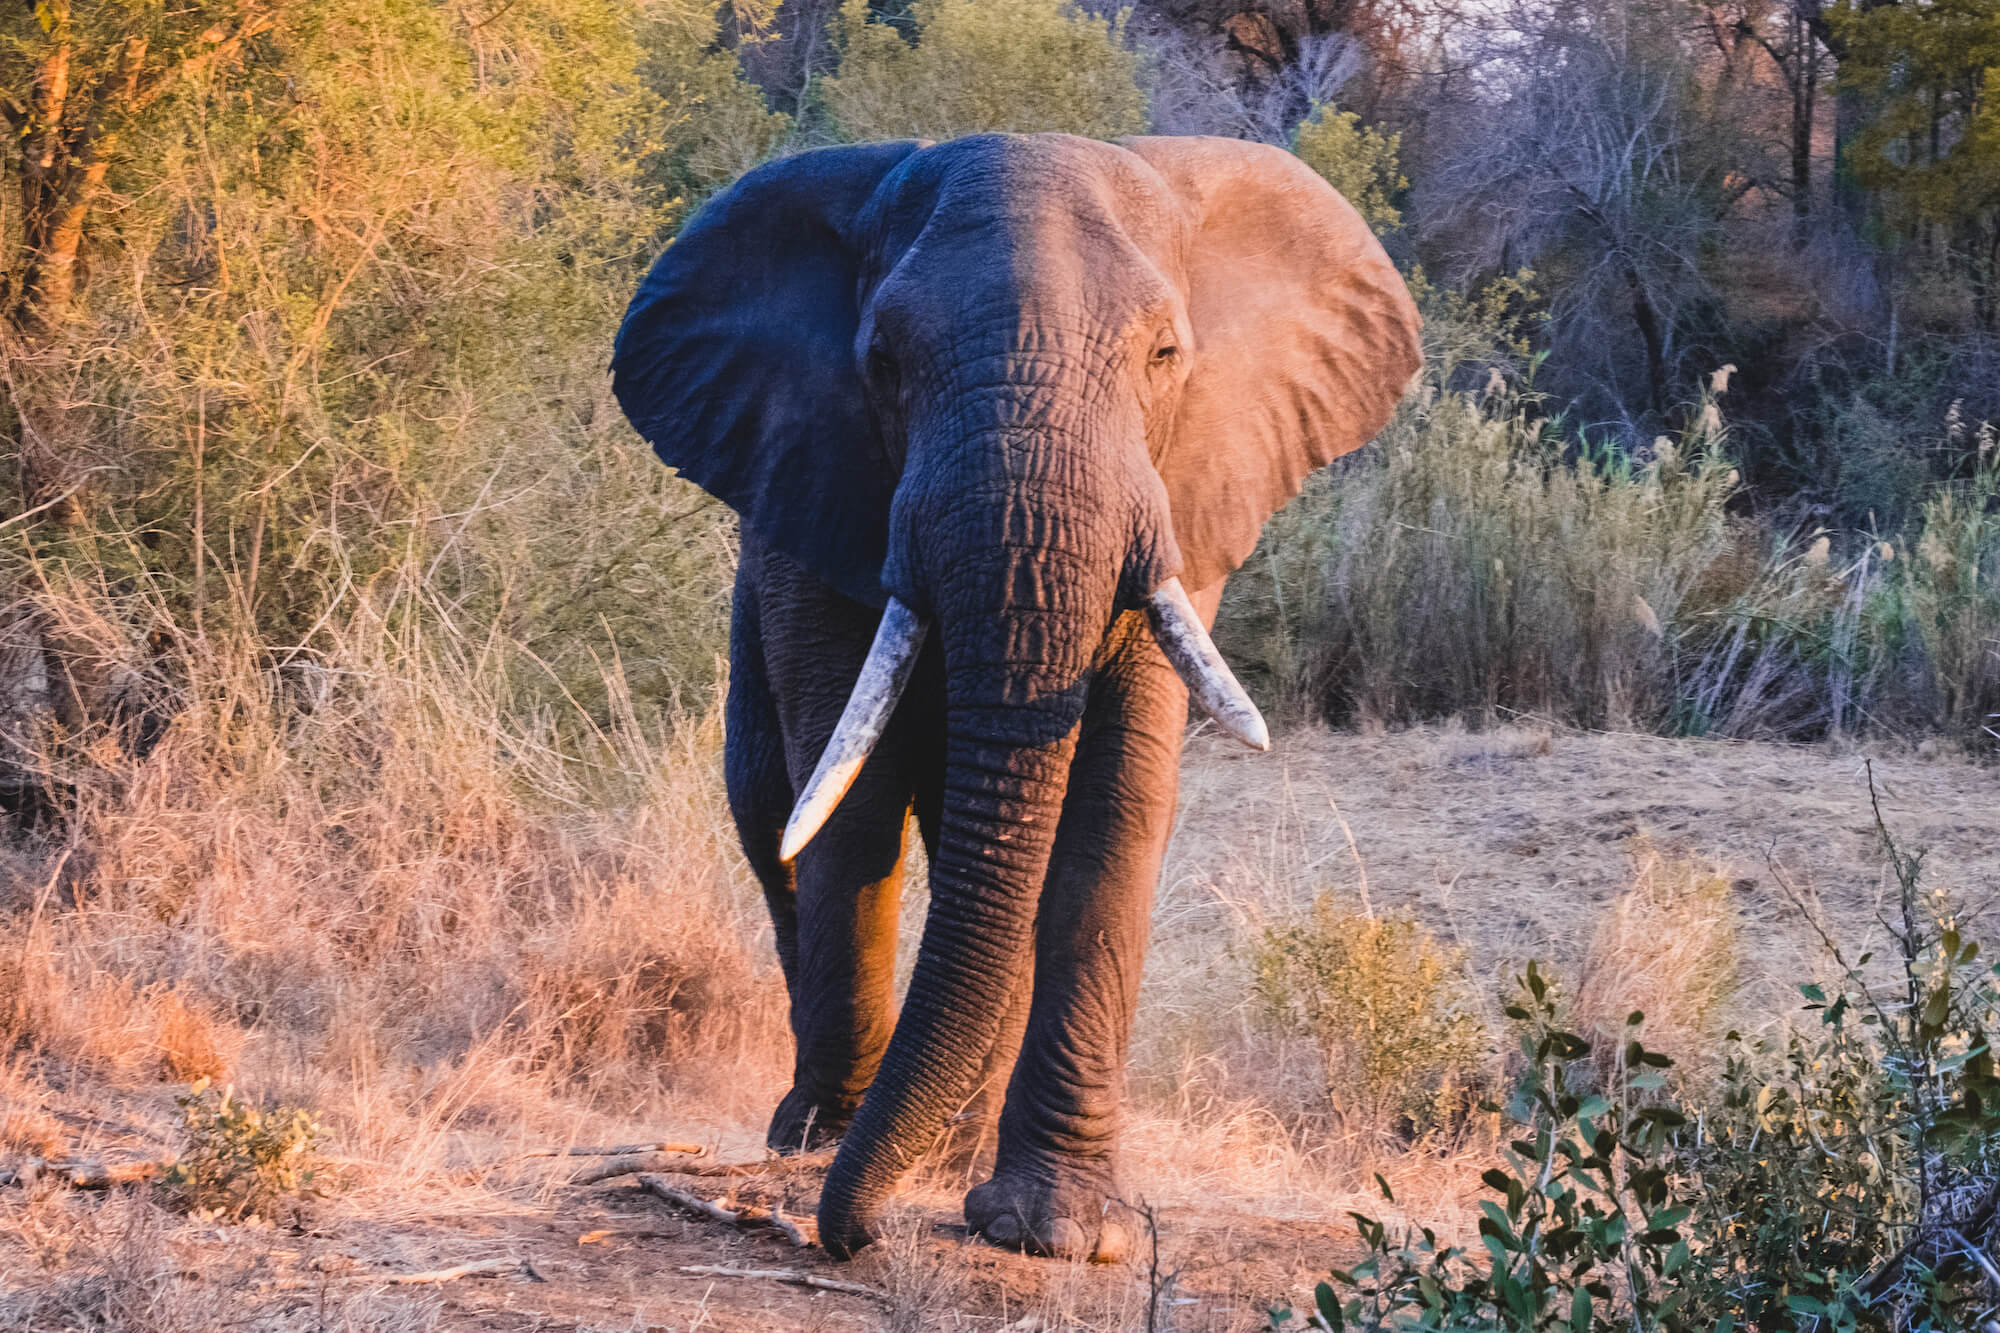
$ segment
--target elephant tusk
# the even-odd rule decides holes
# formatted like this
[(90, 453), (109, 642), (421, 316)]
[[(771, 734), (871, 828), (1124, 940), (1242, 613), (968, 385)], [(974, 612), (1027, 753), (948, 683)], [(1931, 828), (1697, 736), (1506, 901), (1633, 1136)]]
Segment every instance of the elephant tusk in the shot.
[(791, 862), (829, 819), (883, 733), (918, 658), (927, 633), (925, 620), (893, 596), (889, 601), (858, 679), (833, 733), (786, 824), (780, 850), (781, 861)]
[(1159, 587), (1146, 602), (1152, 630), (1170, 664), (1189, 689), (1192, 700), (1226, 732), (1251, 749), (1267, 751), (1270, 743), (1266, 722), (1218, 652), (1178, 578), (1171, 578)]

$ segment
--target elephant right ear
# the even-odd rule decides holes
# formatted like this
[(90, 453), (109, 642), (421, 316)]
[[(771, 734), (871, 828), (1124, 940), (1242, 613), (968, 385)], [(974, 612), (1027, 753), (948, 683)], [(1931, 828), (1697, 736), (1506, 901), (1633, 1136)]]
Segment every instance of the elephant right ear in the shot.
[(886, 600), (880, 582), (894, 482), (854, 364), (860, 253), (854, 239), (854, 220), (889, 173), (923, 144), (905, 141), (812, 151), (760, 166), (704, 205), (662, 254), (634, 296), (618, 334), (611, 366), (614, 393), (629, 419), (665, 462), (737, 511), (748, 530), (850, 597), (879, 607)]

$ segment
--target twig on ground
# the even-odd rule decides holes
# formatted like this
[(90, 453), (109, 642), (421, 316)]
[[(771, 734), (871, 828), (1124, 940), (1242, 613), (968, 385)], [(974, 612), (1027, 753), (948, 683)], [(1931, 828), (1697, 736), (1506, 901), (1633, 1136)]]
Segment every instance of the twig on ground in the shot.
[(663, 1200), (718, 1222), (737, 1227), (764, 1226), (777, 1231), (793, 1244), (801, 1248), (811, 1247), (812, 1242), (797, 1224), (783, 1217), (781, 1209), (768, 1209), (754, 1204), (732, 1209), (674, 1186), (657, 1174), (640, 1174), (636, 1181), (642, 1188)]
[(676, 1154), (692, 1156), (704, 1156), (708, 1150), (701, 1144), (678, 1142), (647, 1142), (596, 1147), (573, 1146), (565, 1148), (527, 1151), (512, 1160), (561, 1157), (612, 1157), (645, 1154)]
[(535, 1282), (548, 1281), (523, 1257), (516, 1259), (496, 1259), (471, 1261), (448, 1268), (411, 1273), (349, 1272), (283, 1279), (259, 1285), (260, 1292), (275, 1292), (324, 1289), (336, 1283), (356, 1284), (433, 1285), (468, 1278), (484, 1278), (518, 1275)]
[(374, 1280), (384, 1281), (391, 1285), (424, 1285), (448, 1282), (469, 1277), (493, 1277), (521, 1271), (525, 1265), (521, 1259), (495, 1259), (468, 1262), (448, 1268), (405, 1274), (373, 1275)]
[(81, 1189), (104, 1189), (153, 1181), (173, 1165), (172, 1159), (109, 1164), (87, 1161), (30, 1159), (17, 1167), (0, 1170), (0, 1187), (16, 1183), (31, 1184), (45, 1175), (56, 1177), (71, 1187)]
[(616, 1156), (583, 1168), (572, 1176), (569, 1183), (573, 1185), (587, 1185), (641, 1172), (680, 1171), (677, 1160), (671, 1153), (659, 1152), (624, 1156)]
[(644, 1189), (670, 1203), (727, 1225), (740, 1225), (745, 1220), (742, 1214), (674, 1186), (655, 1174), (640, 1174), (637, 1181)]
[(449, 1178), (458, 1183), (475, 1182), (502, 1168), (533, 1160), (575, 1157), (628, 1158), (644, 1156), (649, 1164), (636, 1167), (615, 1166), (601, 1175), (589, 1174), (598, 1168), (589, 1168), (568, 1183), (582, 1184), (644, 1169), (670, 1169), (669, 1156), (706, 1156), (706, 1146), (694, 1143), (663, 1141), (603, 1146), (580, 1146), (531, 1150), (500, 1161), (463, 1168), (453, 1172)]
[(808, 1248), (812, 1243), (797, 1224), (785, 1214), (782, 1204), (774, 1204), (771, 1211), (770, 1225), (782, 1233), (795, 1247)]
[(729, 1163), (706, 1163), (674, 1166), (668, 1169), (674, 1174), (706, 1178), (722, 1178), (755, 1175), (775, 1175), (830, 1166), (835, 1155), (832, 1151), (769, 1158), (753, 1162)]
[(878, 1299), (883, 1299), (883, 1292), (863, 1284), (825, 1277), (796, 1270), (758, 1269), (743, 1269), (714, 1265), (689, 1265), (680, 1267), (679, 1271), (694, 1275), (775, 1281)]

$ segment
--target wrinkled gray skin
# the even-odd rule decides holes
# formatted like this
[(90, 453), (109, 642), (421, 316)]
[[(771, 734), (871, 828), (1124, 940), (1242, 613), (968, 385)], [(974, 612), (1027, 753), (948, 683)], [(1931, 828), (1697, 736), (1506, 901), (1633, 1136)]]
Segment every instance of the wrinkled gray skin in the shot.
[[(628, 312), (613, 367), (620, 403), (665, 459), (739, 510), (745, 527), (732, 630), (726, 766), (732, 812), (773, 914), (798, 1046), (793, 1086), (771, 1121), (773, 1148), (840, 1140), (818, 1210), (822, 1242), (837, 1255), (860, 1249), (900, 1178), (963, 1111), (1003, 1097), (993, 1175), (965, 1198), (967, 1225), (991, 1241), (1044, 1253), (1114, 1259), (1125, 1247), (1115, 1153), (1124, 1066), (1154, 890), (1170, 825), (1188, 698), (1135, 607), (1177, 575), (1206, 618), (1267, 517), (1312, 470), (1373, 436), (1418, 365), (1417, 318), (1398, 276), (1351, 207), (1286, 153), (1223, 139), (1138, 139), (1115, 145), (1047, 134), (827, 149), (761, 167), (706, 206), (657, 264)], [(886, 733), (824, 829), (789, 866), (778, 859), (780, 832), (845, 703), (889, 594), (929, 619), (931, 635)], [(931, 908), (900, 1017), (891, 997), (901, 865), (911, 809), (929, 853)]]

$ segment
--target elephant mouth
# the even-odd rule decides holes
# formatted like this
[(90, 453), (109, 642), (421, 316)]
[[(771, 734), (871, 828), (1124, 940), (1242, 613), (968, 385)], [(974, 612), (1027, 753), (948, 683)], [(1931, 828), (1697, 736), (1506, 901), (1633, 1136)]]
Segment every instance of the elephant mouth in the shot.
[[(869, 653), (833, 734), (788, 819), (781, 845), (781, 860), (791, 862), (831, 817), (881, 736), (912, 673), (929, 629), (927, 620), (898, 599), (891, 596)], [(1269, 749), (1268, 728), (1260, 712), (1223, 660), (1178, 578), (1170, 578), (1147, 598), (1145, 608), (1151, 629), (1165, 657), (1189, 690), (1191, 700), (1226, 733), (1253, 750)]]

